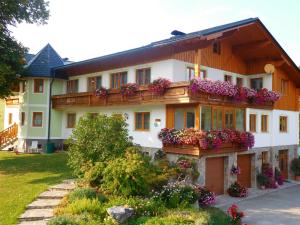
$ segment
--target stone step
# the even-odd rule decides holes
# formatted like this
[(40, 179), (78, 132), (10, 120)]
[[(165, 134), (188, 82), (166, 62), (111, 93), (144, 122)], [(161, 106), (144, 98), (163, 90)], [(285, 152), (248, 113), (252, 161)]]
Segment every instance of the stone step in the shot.
[(38, 196), (38, 199), (61, 199), (66, 195), (70, 192), (69, 191), (63, 190), (50, 190), (46, 191), (42, 193)]
[(60, 190), (64, 191), (63, 190), (67, 191), (71, 191), (71, 190), (75, 189), (75, 184), (73, 183), (60, 183), (62, 184), (58, 184), (50, 187), (49, 190)]
[(62, 199), (38, 199), (36, 200), (27, 206), (27, 209), (39, 209), (54, 208), (59, 205), (59, 204), (61, 200)]
[(54, 216), (53, 213), (53, 209), (27, 209), (19, 218), (20, 222), (27, 221), (38, 221), (51, 218)]
[(47, 225), (48, 220), (37, 220), (35, 221), (23, 221), (20, 223), (18, 224), (21, 225)]

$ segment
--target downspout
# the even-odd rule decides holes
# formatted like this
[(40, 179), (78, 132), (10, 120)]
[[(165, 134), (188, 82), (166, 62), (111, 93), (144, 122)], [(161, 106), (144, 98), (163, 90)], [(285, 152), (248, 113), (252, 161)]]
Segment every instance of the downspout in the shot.
[(54, 71), (52, 71), (53, 75), (50, 83), (49, 98), (48, 113), (48, 125), (47, 140), (47, 144), (51, 143), (50, 142), (50, 138), (51, 126), (51, 113), (52, 103), (51, 99), (52, 93), (52, 86), (55, 78), (55, 74)]

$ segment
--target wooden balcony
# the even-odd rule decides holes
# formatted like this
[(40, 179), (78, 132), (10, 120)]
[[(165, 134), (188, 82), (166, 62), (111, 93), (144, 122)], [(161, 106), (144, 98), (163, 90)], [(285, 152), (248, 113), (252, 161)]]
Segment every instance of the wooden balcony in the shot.
[(6, 105), (10, 106), (13, 105), (19, 105), (20, 101), (19, 103), (19, 97), (17, 96), (12, 96), (14, 97), (10, 97), (5, 99), (6, 101)]
[(147, 86), (140, 87), (135, 96), (129, 97), (123, 97), (120, 92), (120, 90), (109, 90), (108, 96), (104, 99), (96, 96), (94, 92), (86, 92), (57, 95), (52, 96), (52, 107), (55, 109), (63, 109), (67, 107), (82, 106), (82, 107), (97, 106), (114, 106), (129, 105), (162, 104), (196, 103), (213, 105), (226, 106), (237, 106), (243, 108), (249, 107), (254, 108), (269, 109), (273, 109), (273, 103), (263, 104), (265, 105), (259, 105), (251, 104), (247, 102), (239, 102), (235, 101), (231, 98), (222, 96), (215, 96), (203, 93), (199, 94), (193, 94), (189, 92), (189, 82), (175, 82), (171, 84), (171, 85), (163, 96), (159, 96), (155, 95), (149, 91)]
[(212, 155), (228, 153), (234, 152), (238, 152), (247, 151), (247, 149), (239, 147), (238, 145), (230, 143), (222, 144), (221, 148), (215, 149), (202, 149), (198, 146), (190, 145), (167, 145), (163, 147), (163, 150), (167, 153), (183, 155), (187, 155), (199, 157), (207, 155)]

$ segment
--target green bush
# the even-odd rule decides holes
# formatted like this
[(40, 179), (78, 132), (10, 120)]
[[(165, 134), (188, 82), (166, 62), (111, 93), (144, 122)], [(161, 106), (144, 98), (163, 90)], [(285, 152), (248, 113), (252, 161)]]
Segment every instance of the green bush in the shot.
[(197, 200), (198, 196), (196, 191), (195, 188), (189, 185), (182, 183), (173, 183), (165, 186), (164, 186), (160, 192), (155, 192), (153, 196), (154, 200), (163, 202), (166, 207), (168, 208), (172, 208), (183, 207), (181, 208), (187, 207), (192, 204)]
[(72, 202), (76, 200), (85, 198), (88, 199), (93, 199), (97, 197), (97, 194), (95, 190), (91, 188), (76, 188), (74, 191), (69, 194), (68, 198), (69, 202)]
[(295, 176), (300, 176), (300, 157), (298, 158), (296, 158), (292, 160), (291, 165), (291, 169), (293, 172)]
[[(75, 175), (81, 177), (94, 166), (95, 166), (96, 162), (101, 162), (105, 163), (110, 160), (123, 155), (126, 148), (132, 145), (131, 139), (128, 134), (127, 125), (123, 118), (115, 116), (109, 116), (100, 114), (95, 119), (87, 115), (81, 117), (72, 134), (67, 143), (69, 147), (68, 156), (69, 154), (68, 164), (74, 171)], [(101, 177), (101, 171), (98, 171), (97, 175)], [(92, 176), (94, 180), (99, 180), (94, 176)], [(104, 169), (101, 165), (98, 169)]]
[(56, 217), (50, 220), (47, 224), (48, 225), (80, 225), (79, 223), (72, 218), (70, 217), (62, 216), (58, 216), (60, 217)]
[(118, 195), (129, 196), (144, 195), (148, 193), (150, 187), (148, 179), (151, 173), (151, 167), (149, 159), (140, 152), (139, 148), (135, 147), (131, 147), (126, 150), (125, 156), (116, 159), (109, 162), (104, 170), (103, 175), (103, 182), (101, 187), (106, 190), (113, 194)]

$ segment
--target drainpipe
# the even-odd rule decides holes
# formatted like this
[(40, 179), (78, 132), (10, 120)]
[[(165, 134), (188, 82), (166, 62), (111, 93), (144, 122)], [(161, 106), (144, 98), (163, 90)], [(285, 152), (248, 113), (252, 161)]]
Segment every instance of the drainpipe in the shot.
[(53, 74), (53, 76), (50, 83), (49, 98), (48, 113), (48, 126), (47, 139), (47, 143), (50, 143), (50, 139), (51, 125), (51, 113), (52, 103), (51, 99), (52, 93), (52, 86), (55, 78), (55, 74), (52, 70)]

